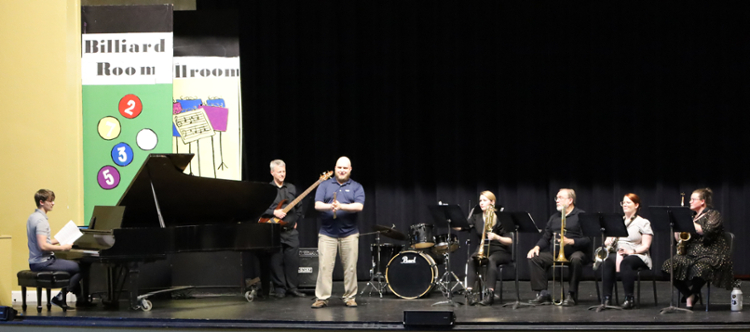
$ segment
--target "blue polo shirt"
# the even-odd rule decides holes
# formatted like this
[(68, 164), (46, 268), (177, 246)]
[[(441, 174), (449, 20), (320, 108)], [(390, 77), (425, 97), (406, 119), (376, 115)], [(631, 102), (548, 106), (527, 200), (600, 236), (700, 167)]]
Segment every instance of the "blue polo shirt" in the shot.
[[(364, 205), (365, 199), (365, 195), (363, 187), (357, 182), (350, 179), (343, 184), (339, 184), (334, 177), (321, 183), (316, 191), (315, 201), (330, 204), (333, 199), (333, 193), (336, 192), (338, 202), (345, 204), (354, 203), (360, 203)], [(357, 216), (357, 212), (337, 211), (336, 214), (337, 218), (333, 220), (333, 213), (329, 209), (328, 211), (320, 212), (321, 226), (319, 233), (330, 237), (339, 238), (345, 237), (359, 233), (356, 222)]]

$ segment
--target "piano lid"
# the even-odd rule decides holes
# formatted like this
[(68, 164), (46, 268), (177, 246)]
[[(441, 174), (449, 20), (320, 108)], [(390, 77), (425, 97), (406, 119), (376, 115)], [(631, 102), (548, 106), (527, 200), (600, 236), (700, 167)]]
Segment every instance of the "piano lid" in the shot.
[(157, 203), (166, 227), (251, 221), (256, 222), (264, 211), (272, 204), (278, 191), (268, 183), (240, 181), (198, 177), (182, 173), (194, 155), (190, 154), (151, 154), (145, 161), (124, 193), (117, 205), (127, 207), (123, 216), (122, 227), (160, 227), (159, 216), (157, 212)]

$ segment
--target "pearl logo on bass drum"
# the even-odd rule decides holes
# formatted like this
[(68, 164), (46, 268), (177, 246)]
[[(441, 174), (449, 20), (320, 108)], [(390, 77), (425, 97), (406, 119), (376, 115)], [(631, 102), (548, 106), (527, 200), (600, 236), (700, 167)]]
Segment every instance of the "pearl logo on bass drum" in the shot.
[(402, 258), (401, 264), (416, 264), (416, 257), (414, 257), (410, 259), (408, 257), (404, 256)]

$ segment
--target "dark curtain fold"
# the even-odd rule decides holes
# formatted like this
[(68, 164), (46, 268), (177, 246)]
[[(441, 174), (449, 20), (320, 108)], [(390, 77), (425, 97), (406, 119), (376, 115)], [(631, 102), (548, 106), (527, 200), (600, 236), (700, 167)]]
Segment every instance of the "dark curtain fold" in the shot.
[[(653, 2), (603, 3), (595, 1), (566, 2), (432, 1), (251, 1), (226, 3), (240, 10), (245, 179), (269, 181), (268, 162), (276, 157), (286, 160), (289, 181), (305, 189), (324, 171), (332, 169), (338, 156), (348, 155), (353, 163), (352, 178), (363, 184), (368, 198), (359, 222), (361, 233), (370, 232), (375, 224), (394, 225), (404, 233), (415, 223), (433, 223), (426, 207), (439, 201), (461, 205), (466, 213), (477, 202), (479, 191), (492, 190), (508, 211), (529, 211), (541, 228), (554, 210), (552, 198), (561, 186), (576, 189), (579, 207), (590, 212), (617, 212), (622, 195), (631, 191), (641, 196), (644, 208), (650, 205), (679, 205), (680, 193), (707, 186), (714, 190), (716, 207), (724, 214), (726, 229), (735, 233), (735, 274), (747, 276), (750, 270), (739, 254), (750, 249), (741, 239), (748, 231), (746, 202), (750, 197), (747, 157), (748, 96), (750, 12), (746, 2), (693, 3)], [(318, 228), (312, 212), (300, 226), (302, 247), (316, 247)], [(368, 280), (371, 234), (360, 237), (359, 278)], [(656, 234), (652, 253), (657, 267), (668, 257), (669, 234)], [(535, 234), (523, 234), (519, 240), (522, 277), (528, 277), (524, 256), (539, 237)], [(461, 234), (462, 248), (454, 254), (453, 269), (463, 272), (466, 234)]]

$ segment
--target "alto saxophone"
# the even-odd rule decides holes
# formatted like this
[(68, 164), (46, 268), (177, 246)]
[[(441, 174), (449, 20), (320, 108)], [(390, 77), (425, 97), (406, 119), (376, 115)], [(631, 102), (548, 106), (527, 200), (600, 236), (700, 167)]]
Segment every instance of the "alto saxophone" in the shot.
[[(679, 235), (679, 239), (677, 245), (677, 254), (680, 255), (685, 255), (686, 253), (687, 247), (687, 243), (691, 238), (691, 234), (688, 232), (680, 232)], [(684, 199), (685, 193), (681, 193), (681, 206), (684, 206)]]

